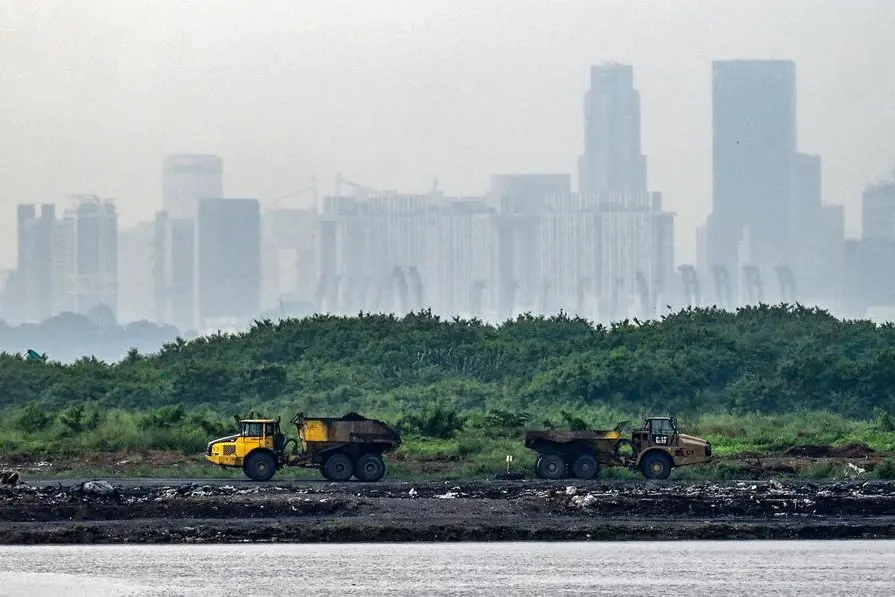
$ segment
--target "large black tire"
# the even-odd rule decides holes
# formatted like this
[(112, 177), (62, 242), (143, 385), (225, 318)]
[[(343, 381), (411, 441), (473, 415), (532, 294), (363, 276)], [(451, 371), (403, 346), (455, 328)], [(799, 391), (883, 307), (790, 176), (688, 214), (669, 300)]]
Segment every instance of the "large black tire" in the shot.
[(319, 470), (324, 478), (330, 481), (334, 481), (328, 475), (326, 468), (325, 463), (319, 467)]
[(354, 474), (360, 481), (369, 482), (375, 482), (380, 480), (385, 475), (386, 469), (385, 464), (382, 458), (379, 454), (365, 454), (360, 457), (355, 464)]
[(350, 457), (345, 454), (340, 453), (330, 456), (323, 465), (322, 471), (325, 477), (331, 481), (340, 482), (348, 481), (354, 475), (354, 464)]
[(663, 452), (654, 451), (647, 454), (641, 459), (641, 468), (643, 476), (648, 479), (658, 479), (660, 480), (668, 478), (672, 467), (672, 463), (670, 457)]
[(593, 456), (585, 454), (578, 457), (574, 462), (572, 466), (572, 475), (576, 478), (584, 480), (594, 479), (599, 474), (599, 462)]
[(543, 454), (538, 459), (536, 467), (537, 477), (544, 479), (557, 480), (566, 477), (566, 463), (560, 456), (553, 454)]
[(257, 451), (249, 454), (244, 463), (244, 474), (250, 479), (257, 482), (265, 482), (270, 480), (274, 475), (276, 471), (276, 459), (271, 453), (264, 451)]

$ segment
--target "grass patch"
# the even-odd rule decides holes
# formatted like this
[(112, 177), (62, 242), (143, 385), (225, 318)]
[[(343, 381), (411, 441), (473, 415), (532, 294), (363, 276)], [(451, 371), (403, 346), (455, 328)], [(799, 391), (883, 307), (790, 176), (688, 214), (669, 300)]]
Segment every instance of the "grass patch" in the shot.
[[(108, 476), (242, 478), (242, 471), (221, 469), (205, 462), (203, 455), (207, 440), (233, 433), (234, 422), (207, 409), (192, 411), (169, 407), (147, 412), (96, 408), (86, 406), (49, 413), (28, 407), (6, 409), (0, 418), (0, 461), (8, 467), (49, 460), (59, 464), (45, 469), (52, 476), (82, 476), (102, 471)], [(627, 414), (602, 408), (577, 408), (557, 411), (548, 409), (523, 413), (489, 409), (461, 412), (455, 417), (444, 417), (434, 410), (427, 415), (433, 420), (448, 421), (436, 427), (439, 437), (431, 437), (414, 430), (404, 430), (401, 449), (387, 457), (390, 478), (417, 479), (454, 479), (491, 478), (507, 469), (506, 456), (512, 456), (511, 471), (533, 476), (536, 454), (524, 447), (521, 436), (525, 427), (576, 425), (588, 428), (610, 428), (623, 419), (639, 426), (644, 413)], [(750, 477), (752, 459), (780, 455), (789, 447), (814, 444), (837, 446), (857, 442), (865, 443), (883, 458), (895, 452), (895, 431), (887, 416), (871, 421), (856, 421), (829, 412), (807, 411), (778, 415), (746, 415), (718, 414), (679, 418), (679, 431), (708, 439), (717, 458), (712, 464), (677, 468), (671, 478), (682, 480), (720, 480)], [(835, 461), (820, 461), (800, 468), (793, 473), (808, 480), (842, 478), (854, 473)], [(895, 456), (867, 471), (866, 477), (895, 478)], [(635, 479), (640, 475), (624, 469), (603, 467), (601, 479)], [(290, 468), (277, 473), (282, 478), (320, 478), (318, 470)], [(393, 422), (401, 417), (376, 414), (377, 418)], [(289, 435), (294, 435), (294, 428), (287, 421), (282, 428)], [(424, 428), (433, 425), (422, 419), (413, 424)]]

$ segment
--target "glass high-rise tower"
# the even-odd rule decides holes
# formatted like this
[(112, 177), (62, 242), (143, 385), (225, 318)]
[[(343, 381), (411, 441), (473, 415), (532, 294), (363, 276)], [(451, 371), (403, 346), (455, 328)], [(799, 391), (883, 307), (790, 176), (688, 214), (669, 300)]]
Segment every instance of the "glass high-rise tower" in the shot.
[(633, 87), (633, 67), (629, 65), (607, 63), (591, 67), (590, 88), (585, 94), (584, 125), (584, 152), (579, 159), (579, 191), (583, 193), (606, 191), (617, 192), (646, 190), (646, 158), (641, 152), (640, 103), (639, 92)]
[(713, 208), (706, 229), (705, 266), (726, 266), (733, 282), (737, 280), (741, 265), (748, 264), (767, 269), (783, 265), (793, 249), (791, 235), (793, 212), (792, 182), (797, 150), (796, 139), (796, 66), (791, 60), (734, 60), (713, 62)]

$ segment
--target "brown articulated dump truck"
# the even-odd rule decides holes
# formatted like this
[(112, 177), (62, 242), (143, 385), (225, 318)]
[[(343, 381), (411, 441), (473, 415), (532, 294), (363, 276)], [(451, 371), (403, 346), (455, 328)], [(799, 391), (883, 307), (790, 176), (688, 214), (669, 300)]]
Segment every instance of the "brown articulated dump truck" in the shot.
[(622, 431), (628, 422), (621, 423), (611, 430), (526, 430), (524, 438), (525, 446), (538, 453), (535, 472), (539, 478), (555, 480), (570, 477), (581, 479), (592, 479), (597, 477), (601, 466), (622, 466), (641, 471), (646, 479), (666, 479), (673, 468), (712, 461), (711, 444), (704, 439), (679, 433), (673, 417), (654, 417), (646, 419), (643, 427), (633, 430), (630, 439), (622, 436)]
[(267, 481), (281, 468), (292, 466), (318, 468), (326, 479), (333, 481), (347, 481), (353, 477), (361, 481), (378, 481), (385, 475), (386, 469), (382, 455), (401, 446), (400, 434), (384, 422), (350, 413), (340, 418), (307, 418), (300, 412), (290, 421), (296, 425), (298, 439), (288, 438), (281, 432), (279, 419), (240, 419), (238, 434), (213, 440), (208, 443), (206, 458), (209, 462), (225, 467), (242, 468), (246, 476), (255, 481)]

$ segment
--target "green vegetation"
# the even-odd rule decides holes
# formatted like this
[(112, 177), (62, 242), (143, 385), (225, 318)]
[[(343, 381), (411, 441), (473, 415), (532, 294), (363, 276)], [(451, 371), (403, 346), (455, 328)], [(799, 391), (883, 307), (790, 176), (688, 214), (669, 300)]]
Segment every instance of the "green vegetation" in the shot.
[[(234, 416), (255, 412), (289, 419), (298, 409), (314, 416), (338, 416), (351, 410), (386, 420), (402, 429), (406, 441), (391, 470), (440, 475), (448, 465), (454, 474), (491, 474), (504, 468), (507, 453), (527, 466), (532, 459), (518, 439), (524, 426), (606, 427), (624, 419), (636, 423), (646, 414), (674, 414), (687, 432), (708, 437), (719, 455), (778, 452), (794, 444), (865, 442), (878, 451), (895, 451), (895, 427), (889, 413), (895, 412), (895, 326), (839, 320), (821, 310), (782, 306), (760, 306), (731, 313), (712, 309), (688, 309), (652, 322), (625, 321), (607, 328), (562, 315), (550, 318), (523, 316), (495, 327), (473, 320), (443, 320), (426, 311), (401, 317), (363, 314), (350, 318), (323, 316), (278, 322), (261, 321), (242, 334), (173, 341), (151, 356), (132, 350), (117, 364), (86, 357), (69, 365), (6, 354), (0, 356), (0, 455), (26, 454), (35, 457), (73, 457), (86, 452), (123, 452), (146, 449), (198, 454), (209, 439), (232, 432)], [(878, 467), (894, 477), (895, 464)]]

